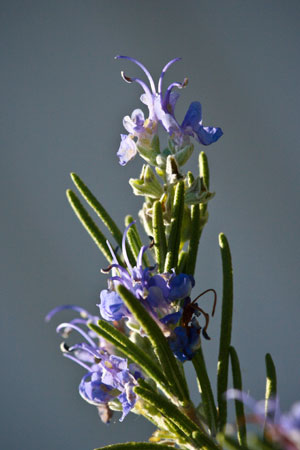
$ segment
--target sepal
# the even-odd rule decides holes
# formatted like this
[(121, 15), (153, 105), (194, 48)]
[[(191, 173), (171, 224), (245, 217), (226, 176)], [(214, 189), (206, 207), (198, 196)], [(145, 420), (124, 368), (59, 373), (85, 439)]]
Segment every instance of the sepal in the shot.
[(152, 168), (148, 165), (143, 165), (142, 171), (139, 179), (130, 178), (129, 183), (133, 189), (134, 195), (140, 195), (145, 196), (156, 199), (159, 199), (163, 193), (163, 189), (158, 181)]

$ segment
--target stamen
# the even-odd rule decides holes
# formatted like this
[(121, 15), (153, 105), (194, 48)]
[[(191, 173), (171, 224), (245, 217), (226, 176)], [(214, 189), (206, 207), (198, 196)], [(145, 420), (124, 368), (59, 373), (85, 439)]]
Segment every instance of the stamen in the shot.
[(57, 313), (63, 310), (67, 310), (70, 309), (80, 313), (81, 316), (87, 318), (91, 316), (85, 309), (75, 305), (62, 305), (60, 306), (55, 308), (50, 311), (45, 318), (46, 323), (47, 322), (50, 321), (53, 316)]
[(148, 96), (152, 97), (152, 94), (149, 88), (146, 84), (145, 82), (138, 78), (133, 77), (129, 77), (125, 75), (124, 71), (121, 71), (121, 76), (125, 82), (126, 81), (128, 83), (137, 82), (143, 89)]
[(114, 58), (117, 59), (127, 59), (131, 61), (140, 67), (143, 71), (147, 77), (149, 81), (152, 92), (154, 95), (156, 92), (155, 85), (152, 77), (149, 72), (144, 65), (137, 60), (133, 58), (127, 56), (119, 55), (118, 55)]
[(183, 82), (182, 83), (178, 82), (174, 82), (171, 84), (169, 86), (166, 91), (162, 104), (164, 108), (167, 108), (169, 103), (170, 97), (171, 91), (172, 93), (173, 88), (178, 87), (176, 88), (181, 89), (187, 86), (188, 82), (188, 78), (184, 78)]
[(56, 328), (57, 333), (60, 333), (61, 330), (66, 328), (70, 328), (75, 330), (80, 334), (90, 343), (92, 347), (95, 347), (96, 345), (94, 341), (89, 337), (87, 333), (84, 332), (81, 328), (76, 326), (76, 325), (69, 323), (62, 323)]
[(91, 370), (91, 368), (83, 362), (75, 357), (76, 356), (71, 355), (68, 353), (63, 353), (63, 356), (68, 358), (69, 359), (73, 360), (75, 362), (80, 365), (84, 368), (89, 371)]
[(167, 63), (162, 70), (161, 74), (159, 78), (158, 85), (158, 93), (160, 96), (162, 101), (162, 82), (165, 74), (168, 68), (174, 63), (182, 59), (180, 58), (175, 58)]

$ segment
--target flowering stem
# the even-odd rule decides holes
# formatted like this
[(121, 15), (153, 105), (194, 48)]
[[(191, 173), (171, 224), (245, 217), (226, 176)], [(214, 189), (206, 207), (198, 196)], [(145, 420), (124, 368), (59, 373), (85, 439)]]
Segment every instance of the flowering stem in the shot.
[(270, 400), (275, 402), (277, 391), (277, 382), (276, 369), (271, 355), (268, 352), (265, 357), (266, 371), (266, 382), (265, 401), (266, 399), (265, 408), (266, 418), (269, 422), (274, 421), (275, 411), (274, 407), (270, 412), (269, 404)]
[(219, 409), (219, 429), (221, 430), (225, 427), (227, 419), (227, 403), (225, 397), (225, 392), (227, 391), (228, 379), (229, 347), (230, 347), (232, 323), (233, 301), (233, 288), (232, 263), (229, 245), (227, 239), (222, 232), (219, 236), (219, 244), (222, 258), (223, 274), (223, 290), (222, 311), (221, 326), (219, 350), (217, 377), (217, 393)]
[(166, 238), (165, 233), (165, 227), (163, 221), (162, 206), (160, 201), (156, 201), (153, 206), (153, 217), (152, 222), (154, 242), (155, 258), (158, 264), (160, 274), (164, 271), (164, 267), (167, 248)]
[(122, 285), (118, 285), (116, 289), (118, 293), (123, 300), (125, 304), (139, 323), (140, 325), (147, 334), (150, 341), (159, 360), (164, 373), (168, 380), (171, 390), (176, 392), (176, 395), (179, 401), (185, 403), (189, 403), (189, 394), (185, 383), (179, 369), (175, 358), (166, 339), (158, 325), (145, 309), (139, 300), (129, 291)]
[(217, 418), (217, 413), (213, 394), (209, 378), (207, 372), (204, 356), (202, 350), (201, 346), (197, 351), (192, 360), (197, 376), (199, 383), (200, 391), (207, 422), (213, 436), (214, 436), (216, 432)]
[(103, 320), (99, 320), (97, 325), (90, 323), (89, 326), (92, 330), (112, 344), (117, 348), (126, 356), (133, 360), (137, 364), (138, 364), (147, 375), (156, 382), (161, 389), (169, 396), (173, 395), (168, 388), (168, 382), (166, 378), (159, 368), (157, 363), (149, 356), (130, 340), (130, 339), (107, 322)]
[[(236, 421), (237, 427), (237, 435), (239, 443), (243, 445), (247, 446), (247, 440), (246, 421), (244, 413), (244, 403), (238, 400), (235, 400)], [(232, 371), (233, 383), (234, 389), (238, 390), (242, 392), (242, 379), (240, 367), (239, 360), (237, 353), (234, 347), (230, 345), (229, 351), (231, 363)]]
[(184, 208), (184, 181), (179, 181), (176, 186), (175, 191), (173, 204), (169, 238), (168, 241), (167, 254), (166, 258), (164, 272), (170, 272), (172, 268), (176, 269), (180, 244), (181, 230)]
[(74, 192), (70, 190), (67, 190), (66, 194), (70, 204), (72, 208), (82, 224), (90, 235), (100, 250), (109, 262), (110, 264), (112, 261), (112, 257), (108, 250), (106, 243), (106, 238), (85, 209)]

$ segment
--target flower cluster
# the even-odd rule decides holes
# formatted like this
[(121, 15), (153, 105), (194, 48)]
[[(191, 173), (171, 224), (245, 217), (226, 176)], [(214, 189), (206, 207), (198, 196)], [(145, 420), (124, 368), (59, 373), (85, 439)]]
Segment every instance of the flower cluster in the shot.
[(123, 71), (121, 74), (124, 80), (129, 83), (135, 82), (139, 84), (144, 91), (141, 97), (141, 102), (147, 106), (149, 111), (149, 116), (146, 120), (142, 109), (135, 109), (130, 116), (125, 116), (123, 120), (123, 125), (129, 135), (121, 134), (121, 143), (117, 154), (121, 165), (125, 165), (139, 152), (146, 160), (154, 165), (160, 165), (161, 156), (153, 138), (157, 136), (158, 124), (161, 124), (168, 134), (171, 140), (173, 149), (176, 153), (185, 148), (187, 153), (191, 155), (191, 145), (190, 138), (193, 138), (201, 144), (207, 146), (217, 141), (223, 134), (221, 128), (215, 127), (204, 127), (202, 121), (202, 111), (201, 104), (196, 101), (191, 103), (181, 124), (175, 119), (175, 106), (179, 96), (178, 92), (174, 92), (175, 88), (180, 89), (184, 88), (188, 82), (187, 77), (181, 82), (174, 82), (169, 85), (164, 94), (162, 90), (163, 79), (168, 68), (181, 58), (176, 58), (168, 62), (162, 70), (156, 87), (152, 77), (146, 67), (134, 58), (118, 55), (117, 59), (126, 59), (131, 61), (140, 67), (143, 71), (148, 79), (149, 85), (139, 78), (126, 76)]
[(137, 384), (137, 379), (143, 375), (139, 372), (133, 364), (129, 365), (127, 359), (114, 355), (114, 348), (108, 343), (93, 332), (84, 330), (81, 326), (86, 327), (88, 323), (97, 323), (99, 317), (90, 315), (85, 309), (72, 305), (63, 305), (54, 309), (47, 315), (46, 320), (48, 321), (58, 312), (68, 309), (73, 310), (80, 313), (80, 317), (74, 319), (67, 323), (61, 323), (57, 328), (57, 332), (62, 334), (63, 338), (67, 338), (71, 331), (76, 331), (84, 338), (84, 342), (69, 346), (63, 341), (61, 348), (64, 356), (72, 360), (81, 366), (87, 371), (80, 383), (79, 388), (79, 392), (82, 398), (91, 404), (97, 406), (102, 421), (106, 423), (111, 419), (112, 412), (108, 404), (114, 400), (119, 400), (123, 413), (120, 420), (121, 422), (134, 406), (136, 401), (136, 396), (133, 391), (133, 387)]
[(192, 301), (190, 297), (191, 291), (195, 284), (194, 278), (190, 275), (182, 273), (176, 275), (174, 271), (170, 273), (156, 273), (156, 266), (143, 268), (142, 259), (144, 253), (152, 244), (141, 247), (137, 260), (137, 265), (133, 268), (129, 260), (126, 249), (126, 234), (132, 223), (126, 229), (123, 235), (122, 248), (122, 255), (127, 267), (122, 266), (118, 261), (116, 256), (108, 241), (107, 244), (112, 255), (113, 263), (103, 272), (114, 271), (113, 275), (108, 279), (108, 289), (102, 290), (100, 294), (100, 302), (99, 307), (101, 316), (108, 321), (119, 321), (124, 319), (129, 329), (135, 330), (139, 327), (134, 318), (116, 291), (116, 285), (122, 284), (137, 297), (151, 316), (158, 324), (169, 341), (170, 346), (176, 357), (183, 362), (192, 358), (196, 350), (200, 345), (200, 336), (201, 328), (195, 316), (202, 313), (207, 321), (202, 331), (204, 337), (209, 339), (206, 332), (208, 324), (208, 315)]

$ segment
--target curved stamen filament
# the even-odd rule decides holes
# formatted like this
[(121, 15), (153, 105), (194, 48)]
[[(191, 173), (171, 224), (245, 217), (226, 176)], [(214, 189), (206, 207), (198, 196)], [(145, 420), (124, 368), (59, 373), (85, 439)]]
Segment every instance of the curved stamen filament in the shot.
[(89, 318), (91, 315), (85, 309), (75, 305), (62, 305), (60, 306), (55, 308), (50, 311), (45, 318), (45, 321), (50, 321), (53, 316), (58, 312), (63, 311), (61, 310), (66, 310), (70, 309), (80, 313), (81, 317), (85, 318), (83, 317)]
[(115, 58), (116, 59), (126, 59), (131, 61), (140, 67), (143, 71), (147, 77), (149, 81), (152, 92), (154, 95), (156, 92), (155, 85), (152, 77), (149, 72), (144, 65), (137, 60), (133, 58), (126, 56), (121, 55), (117, 55)]
[(92, 347), (96, 347), (96, 345), (94, 341), (89, 337), (87, 333), (86, 333), (79, 327), (73, 324), (69, 323), (62, 323), (57, 327), (56, 332), (59, 333), (63, 329), (70, 328), (75, 330), (85, 338), (87, 342), (89, 342)]
[(162, 101), (162, 82), (165, 74), (168, 68), (174, 63), (182, 59), (180, 58), (175, 58), (167, 63), (162, 70), (161, 74), (159, 78), (158, 85), (158, 93), (160, 96)]
[(146, 84), (146, 83), (141, 80), (141, 79), (134, 77), (130, 77), (126, 76), (124, 72), (122, 71), (121, 70), (121, 75), (122, 79), (128, 83), (137, 82), (143, 89), (147, 95), (151, 97), (152, 96), (151, 92), (149, 88)]
[(76, 356), (71, 355), (68, 353), (63, 353), (63, 356), (68, 358), (69, 359), (73, 360), (75, 362), (80, 365), (87, 370), (90, 371), (91, 368), (82, 361), (75, 357)]
[(167, 108), (170, 99), (170, 95), (173, 89), (173, 88), (178, 87), (176, 88), (181, 89), (187, 86), (188, 82), (188, 78), (184, 78), (183, 82), (182, 83), (178, 82), (174, 82), (168, 86), (164, 98), (162, 102), (164, 108)]

